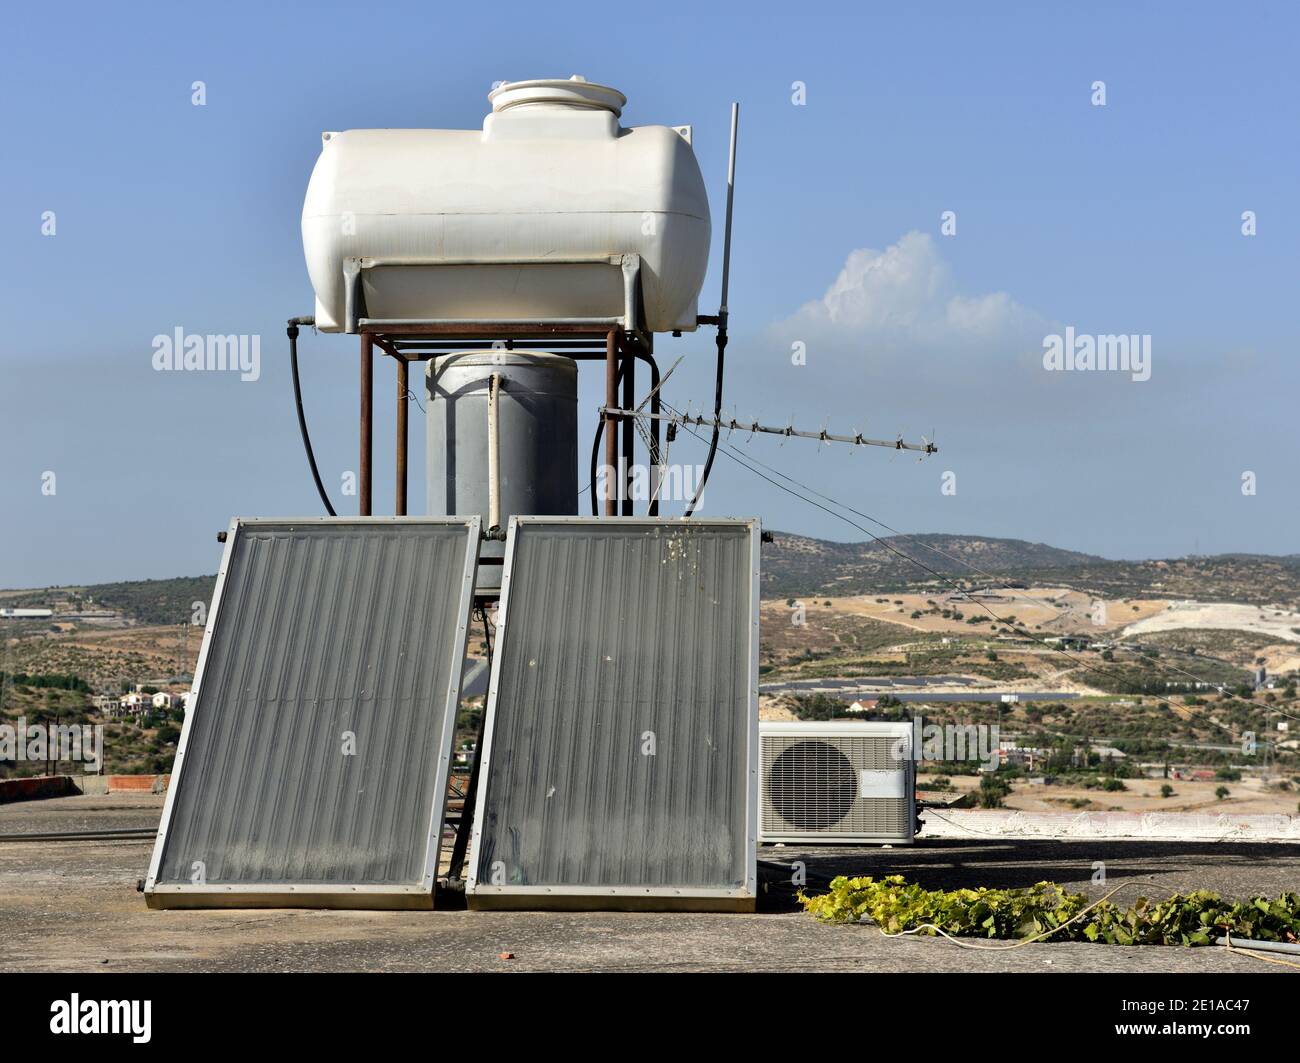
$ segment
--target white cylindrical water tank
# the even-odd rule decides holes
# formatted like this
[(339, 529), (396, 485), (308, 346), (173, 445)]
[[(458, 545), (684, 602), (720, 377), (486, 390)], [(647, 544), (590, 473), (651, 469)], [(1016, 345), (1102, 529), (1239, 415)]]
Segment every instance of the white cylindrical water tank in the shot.
[(307, 190), (302, 223), (306, 261), (316, 296), (316, 325), (326, 332), (347, 327), (348, 263), (359, 269), (356, 291), (366, 318), (387, 321), (519, 321), (619, 317), (625, 309), (623, 256), (639, 256), (642, 325), (652, 332), (696, 328), (697, 301), (707, 266), (711, 228), (707, 198), (688, 127), (619, 126), (624, 97), (617, 90), (576, 79), (508, 82), (491, 92), (492, 110), (480, 131), (376, 129), (327, 132)]
[[(537, 351), (482, 350), (447, 354), (431, 360), (427, 370), (427, 509), (429, 516), (464, 516), (479, 513), (488, 528), (493, 494), (492, 467), (495, 463), (499, 526), (505, 527), (511, 515), (574, 515), (578, 509), (577, 448), (577, 366), (570, 357)], [(504, 543), (497, 541), (483, 542), (480, 557), (495, 559), (481, 564), (476, 585), (480, 591), (499, 588)], [(494, 377), (499, 388), (491, 415)]]

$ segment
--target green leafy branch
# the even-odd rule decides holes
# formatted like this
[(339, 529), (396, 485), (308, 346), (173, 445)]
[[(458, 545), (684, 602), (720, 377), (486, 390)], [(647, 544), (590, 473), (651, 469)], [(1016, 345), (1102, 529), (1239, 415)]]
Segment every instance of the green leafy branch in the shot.
[(1141, 896), (1128, 908), (1104, 900), (1094, 906), (1084, 894), (1070, 893), (1055, 883), (1041, 882), (1026, 889), (990, 889), (928, 890), (897, 875), (880, 879), (840, 876), (831, 881), (828, 893), (814, 896), (800, 892), (799, 899), (809, 913), (831, 923), (872, 922), (887, 934), (916, 933), (932, 935), (940, 930), (950, 935), (1003, 939), (1030, 938), (1050, 932), (1052, 940), (1090, 941), (1124, 945), (1147, 944), (1192, 946), (1209, 945), (1226, 931), (1235, 939), (1300, 942), (1300, 894), (1288, 891), (1273, 901), (1260, 896), (1244, 902), (1229, 902), (1215, 892), (1203, 890), (1176, 894), (1156, 903)]

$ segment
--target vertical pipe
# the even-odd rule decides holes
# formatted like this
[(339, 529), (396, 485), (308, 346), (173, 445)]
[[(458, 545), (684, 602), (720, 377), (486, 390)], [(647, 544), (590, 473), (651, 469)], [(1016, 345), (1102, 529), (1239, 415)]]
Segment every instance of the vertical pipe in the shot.
[[(605, 435), (605, 462), (606, 466), (604, 516), (609, 517), (617, 514), (618, 454), (619, 447), (616, 426), (610, 415), (606, 414)], [(617, 329), (607, 333), (606, 354), (606, 387), (605, 404), (607, 409), (618, 409)]]
[[(661, 467), (663, 456), (661, 448), (661, 422), (653, 416), (650, 423), (651, 440), (651, 463), (654, 468), (653, 476), (656, 478), (651, 481), (652, 499), (648, 507), (648, 515), (654, 517), (659, 515), (659, 492), (655, 490), (656, 485), (663, 482), (661, 476), (664, 471)], [(657, 417), (661, 411), (659, 387), (661, 382), (659, 369), (653, 355), (653, 333), (647, 339), (647, 353), (651, 376), (650, 383), (652, 393), (650, 412)]]
[[(623, 497), (622, 512), (625, 516), (633, 516), (633, 501), (631, 493), (631, 465), (634, 457), (636, 421), (632, 416), (624, 417), (622, 428), (622, 455), (624, 467), (620, 472), (620, 483)], [(635, 406), (635, 355), (632, 338), (626, 336), (623, 348), (623, 409), (631, 411)]]
[(490, 375), (487, 416), (488, 422), (489, 470), (489, 506), (488, 525), (489, 529), (499, 529), (501, 521), (500, 506), (500, 431), (499, 400), (501, 376), (498, 372)]
[(739, 106), (737, 101), (732, 103), (731, 118), (725, 220), (721, 301), (719, 314), (722, 326), (726, 325), (729, 312), (729, 279), (736, 158)]
[(408, 415), (409, 362), (403, 357), (399, 357), (397, 368), (397, 403), (396, 420), (397, 426), (396, 449), (396, 476), (395, 513), (398, 517), (407, 515), (407, 497)]
[(360, 354), (360, 458), (359, 481), (359, 515), (370, 516), (372, 511), (371, 473), (372, 469), (373, 419), (373, 338), (368, 332), (361, 335)]

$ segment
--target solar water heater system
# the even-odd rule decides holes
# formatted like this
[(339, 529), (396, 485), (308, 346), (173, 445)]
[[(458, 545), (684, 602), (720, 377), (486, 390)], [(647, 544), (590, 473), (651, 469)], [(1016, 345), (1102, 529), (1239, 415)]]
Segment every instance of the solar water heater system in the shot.
[[(624, 94), (576, 76), (499, 84), (481, 129), (325, 131), (302, 211), (303, 246), (316, 309), (287, 325), (297, 417), (312, 476), (328, 518), (236, 520), (231, 527), (145, 892), (152, 907), (261, 905), (432, 907), (438, 882), (476, 907), (749, 909), (755, 902), (761, 760), (757, 716), (759, 527), (757, 519), (694, 516), (725, 429), (932, 452), (934, 447), (722, 420), (738, 106), (732, 105), (719, 312), (697, 313), (710, 250), (712, 218), (690, 126), (623, 126)], [(337, 516), (311, 444), (299, 373), (298, 338), (304, 328), (358, 337), (360, 360), (357, 517)], [(717, 330), (712, 417), (683, 415), (664, 402), (654, 339), (703, 328)], [(467, 784), (450, 846), (449, 787), (468, 632), (476, 615), (491, 656), (495, 652)], [(373, 516), (375, 351), (396, 367), (394, 516)], [(673, 482), (665, 448), (680, 428), (709, 442), (700, 477), (682, 491), (683, 517), (661, 517), (658, 489), (637, 512), (636, 482)], [(426, 413), (426, 516), (407, 516), (410, 406)], [(585, 444), (579, 434), (578, 374), (585, 363), (603, 370), (604, 397)], [(866, 812), (848, 816), (874, 838), (902, 829)], [(769, 768), (765, 809), (785, 807), (775, 795), (790, 757)], [(808, 817), (789, 799), (794, 831)]]
[[(145, 891), (150, 906), (432, 907), (440, 874), (477, 906), (752, 908), (756, 891), (758, 521), (660, 517), (657, 495), (637, 516), (630, 488), (638, 436), (650, 468), (663, 467), (660, 379), (654, 335), (716, 327), (721, 388), (736, 116), (733, 108), (722, 309), (712, 318), (696, 312), (710, 252), (711, 216), (689, 126), (622, 126), (622, 93), (578, 78), (507, 83), (494, 89), (482, 130), (354, 130), (324, 133), (301, 217), (315, 312), (288, 325), (299, 428), (328, 518), (233, 521)], [(356, 518), (337, 517), (311, 447), (299, 376), (297, 337), (306, 328), (359, 337), (361, 414)], [(453, 845), (445, 846), (450, 768), (470, 620), (498, 602), (495, 655), (476, 760)], [(373, 517), (374, 352), (397, 366), (395, 516)], [(590, 361), (604, 368), (605, 396), (590, 448), (591, 488), (580, 500), (577, 374)], [(427, 517), (407, 517), (408, 410), (413, 401), (427, 411)], [(648, 390), (637, 392), (637, 365), (648, 371)]]

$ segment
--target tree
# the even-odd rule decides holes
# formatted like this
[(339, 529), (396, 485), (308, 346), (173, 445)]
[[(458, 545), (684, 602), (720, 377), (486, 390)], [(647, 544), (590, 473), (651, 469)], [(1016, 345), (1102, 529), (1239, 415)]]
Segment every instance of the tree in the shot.
[(1010, 785), (996, 775), (989, 773), (981, 776), (979, 798), (980, 808), (991, 809), (1003, 807), (1004, 803), (1003, 799), (1012, 792)]
[(1176, 793), (1170, 784), (1166, 783), (1160, 787), (1160, 793), (1162, 798), (1168, 798)]
[(1218, 786), (1215, 791), (1215, 795), (1217, 799), (1222, 800), (1229, 796), (1230, 792), (1228, 788), (1224, 786)]

